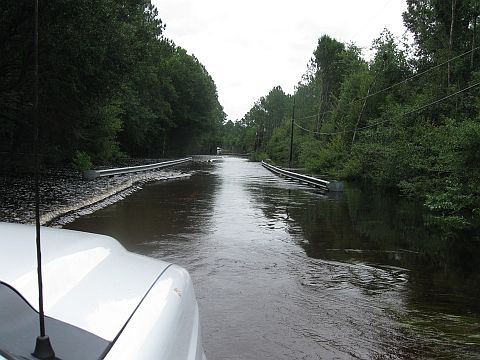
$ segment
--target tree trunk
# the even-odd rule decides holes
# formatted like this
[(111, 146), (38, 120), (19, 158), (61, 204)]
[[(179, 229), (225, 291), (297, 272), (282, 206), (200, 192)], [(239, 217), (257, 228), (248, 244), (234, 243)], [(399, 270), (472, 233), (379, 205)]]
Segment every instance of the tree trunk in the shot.
[(478, 16), (476, 12), (473, 15), (473, 28), (472, 41), (471, 64), (471, 68), (473, 71), (474, 65), (474, 56), (475, 50), (474, 52), (475, 47), (475, 43), (476, 27), (477, 18)]
[(375, 81), (371, 83), (367, 91), (367, 94), (365, 98), (363, 103), (362, 108), (357, 119), (357, 124), (356, 122), (355, 128), (353, 133), (352, 142), (352, 147), (353, 145), (355, 140), (357, 129), (361, 120), (364, 110), (366, 106), (367, 100), (370, 94), (371, 89), (374, 84)]
[(369, 86), (367, 92), (367, 94), (364, 100), (361, 111), (357, 119), (357, 122), (354, 129), (351, 146), (353, 147), (353, 146), (356, 136), (357, 129), (359, 125), (364, 111), (366, 106), (367, 101), (371, 91), (377, 80), (379, 73), (385, 71), (386, 59), (385, 54), (382, 61), (382, 65), (381, 70), (377, 71), (374, 78), (372, 82)]
[(324, 108), (325, 97), (324, 95), (325, 91), (324, 86), (325, 86), (322, 82), (322, 86), (320, 90), (319, 103), (318, 111), (316, 119), (316, 132), (314, 135), (316, 139), (319, 139), (319, 135), (318, 134), (320, 129), (321, 121), (322, 119), (323, 121), (323, 116), (322, 112)]
[[(448, 55), (450, 60), (452, 56), (453, 36), (454, 19), (455, 11), (456, 0), (452, 0), (451, 5), (451, 22), (450, 26), (449, 45), (449, 53)], [(448, 70), (447, 79), (448, 87), (450, 87), (451, 83), (451, 64), (449, 60), (448, 65)]]

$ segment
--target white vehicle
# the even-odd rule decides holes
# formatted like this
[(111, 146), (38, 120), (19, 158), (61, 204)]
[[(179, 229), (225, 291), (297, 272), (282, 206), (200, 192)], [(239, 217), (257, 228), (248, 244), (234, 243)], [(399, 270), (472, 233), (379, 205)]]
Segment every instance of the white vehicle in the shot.
[[(181, 267), (126, 251), (116, 240), (107, 236), (61, 229), (42, 228), (43, 290), (46, 333), (49, 337), (57, 358), (64, 360), (113, 359), (205, 360), (200, 333), (198, 307), (189, 273)], [(38, 332), (38, 292), (35, 237), (35, 226), (0, 223), (0, 360), (35, 359), (32, 354)]]

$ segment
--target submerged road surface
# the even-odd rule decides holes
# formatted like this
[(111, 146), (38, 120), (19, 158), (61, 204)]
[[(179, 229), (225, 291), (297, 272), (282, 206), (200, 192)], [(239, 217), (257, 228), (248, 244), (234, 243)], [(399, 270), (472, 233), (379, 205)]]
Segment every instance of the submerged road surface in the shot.
[(327, 195), (273, 175), (259, 164), (236, 158), (226, 158), (221, 163), (192, 165), (190, 179), (175, 182), (150, 184), (124, 200), (69, 224), (67, 228), (108, 234), (118, 239), (130, 250), (176, 263), (188, 269), (192, 275), (200, 308), (204, 345), (208, 359), (361, 359), (476, 358), (480, 357), (479, 244), (464, 239), (448, 240), (424, 228), (421, 210), (418, 206), (389, 194), (380, 194), (349, 188), (342, 195)]

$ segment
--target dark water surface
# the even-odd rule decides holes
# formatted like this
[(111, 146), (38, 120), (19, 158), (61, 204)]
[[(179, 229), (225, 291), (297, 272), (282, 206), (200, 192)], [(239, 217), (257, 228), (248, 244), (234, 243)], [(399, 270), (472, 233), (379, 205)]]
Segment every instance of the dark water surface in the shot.
[(200, 308), (204, 345), (209, 360), (232, 359), (471, 359), (480, 358), (480, 244), (471, 237), (448, 240), (427, 229), (419, 206), (390, 194), (347, 188), (343, 195), (326, 195), (279, 178), (255, 163), (236, 158), (227, 158), (221, 163), (192, 165), (192, 178), (181, 181), (151, 184), (120, 202), (71, 223), (67, 228), (113, 235), (129, 250), (176, 263), (188, 269), (192, 275)]

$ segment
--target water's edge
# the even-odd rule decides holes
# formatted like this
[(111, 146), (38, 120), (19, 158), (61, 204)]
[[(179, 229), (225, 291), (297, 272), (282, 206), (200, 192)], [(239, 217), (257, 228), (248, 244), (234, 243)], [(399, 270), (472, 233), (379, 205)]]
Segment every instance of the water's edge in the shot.
[[(119, 201), (139, 190), (144, 184), (165, 181), (173, 181), (188, 178), (191, 174), (181, 169), (163, 169), (103, 178), (99, 178), (93, 181), (86, 181), (72, 174), (53, 174), (42, 179), (40, 185), (40, 221), (42, 225), (57, 227), (67, 224), (80, 216), (86, 215)], [(35, 223), (34, 206), (33, 178), (25, 177), (0, 177), (0, 183), (2, 190), (0, 197), (0, 221), (16, 223), (31, 224)]]

